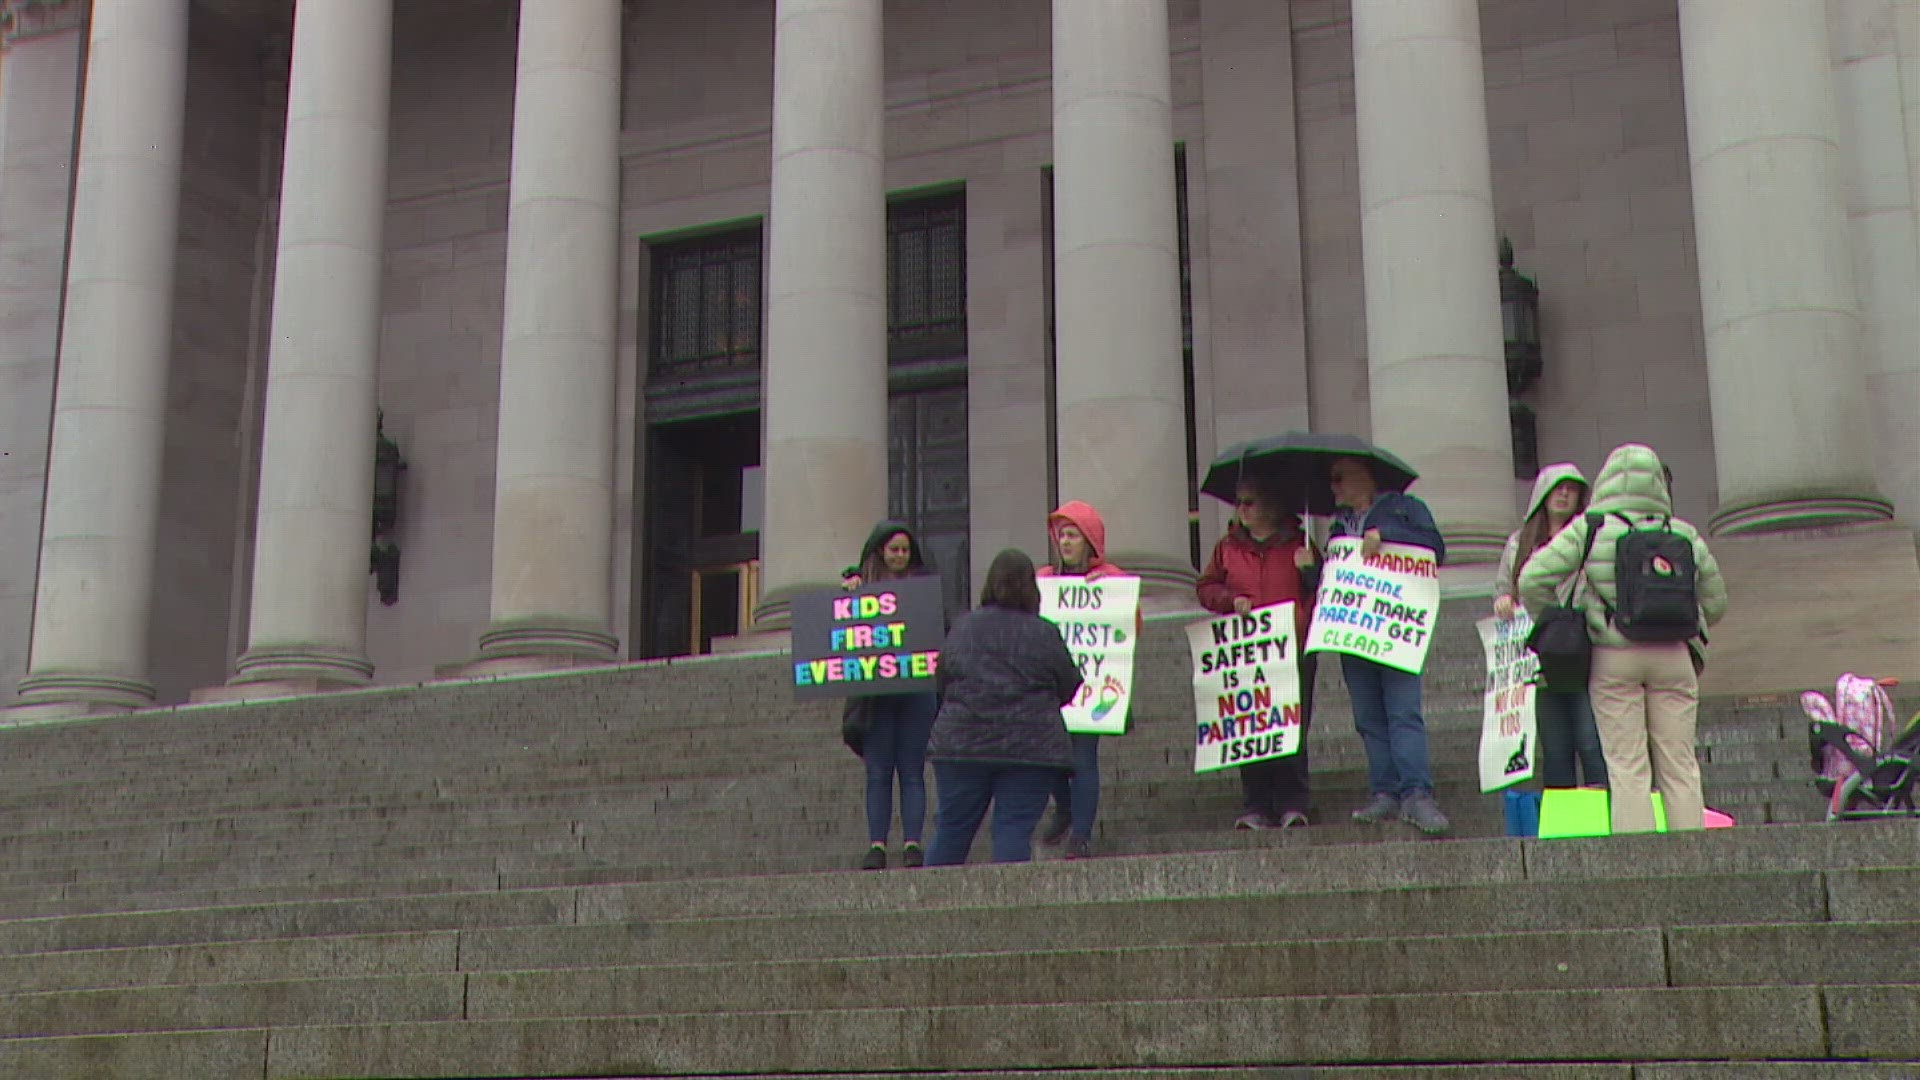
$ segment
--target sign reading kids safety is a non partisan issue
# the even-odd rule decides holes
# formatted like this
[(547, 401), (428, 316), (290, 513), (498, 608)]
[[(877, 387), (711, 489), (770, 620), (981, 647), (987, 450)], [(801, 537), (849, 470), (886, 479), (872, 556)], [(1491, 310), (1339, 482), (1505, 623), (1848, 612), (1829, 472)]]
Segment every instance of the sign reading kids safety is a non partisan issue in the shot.
[(852, 592), (824, 591), (795, 596), (791, 606), (794, 694), (798, 699), (865, 696), (893, 693), (930, 692), (935, 688), (939, 645), (944, 635), (942, 589), (938, 577), (922, 576), (874, 584)]
[(1194, 772), (1208, 772), (1298, 753), (1301, 736), (1300, 693), (1297, 666), (1294, 605), (1292, 601), (1253, 610), (1244, 616), (1229, 616), (1187, 626), (1194, 669), (1193, 679), (1196, 715)]
[(1362, 557), (1358, 538), (1340, 537), (1330, 542), (1305, 649), (1306, 653), (1335, 652), (1362, 657), (1408, 673), (1421, 674), (1431, 644), (1441, 594), (1434, 552), (1415, 546), (1387, 543), (1372, 557)]
[(1115, 735), (1125, 734), (1132, 699), (1135, 638), (1140, 578), (1116, 576), (1090, 581), (1078, 576), (1040, 577), (1041, 617), (1055, 624), (1080, 670), (1083, 682), (1077, 696), (1061, 710), (1068, 732), (1080, 734)]
[(1487, 618), (1476, 623), (1486, 656), (1487, 669), (1479, 759), (1479, 773), (1482, 792), (1493, 792), (1527, 780), (1534, 776), (1536, 749), (1536, 714), (1538, 659), (1525, 645), (1533, 624), (1523, 609), (1510, 620)]

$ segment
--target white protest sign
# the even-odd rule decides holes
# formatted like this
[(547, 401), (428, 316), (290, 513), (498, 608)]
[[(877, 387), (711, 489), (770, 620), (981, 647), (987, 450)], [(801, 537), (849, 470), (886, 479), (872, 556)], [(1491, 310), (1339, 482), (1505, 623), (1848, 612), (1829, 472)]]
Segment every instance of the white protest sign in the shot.
[(1194, 671), (1194, 693), (1196, 714), (1195, 773), (1207, 772), (1297, 753), (1301, 743), (1301, 718), (1294, 602), (1288, 602), (1252, 610), (1247, 616), (1229, 616), (1187, 626)]
[(1434, 552), (1421, 547), (1387, 543), (1372, 557), (1362, 558), (1357, 538), (1341, 537), (1330, 541), (1305, 651), (1344, 653), (1365, 658), (1408, 673), (1421, 674), (1431, 643), (1440, 600), (1439, 582)]
[(1485, 652), (1487, 669), (1482, 730), (1479, 751), (1479, 774), (1482, 792), (1493, 792), (1527, 780), (1534, 775), (1537, 750), (1536, 714), (1538, 658), (1525, 646), (1533, 624), (1524, 610), (1516, 610), (1513, 620), (1483, 619), (1476, 623)]
[(1125, 734), (1133, 691), (1133, 672), (1140, 578), (1115, 576), (1089, 581), (1081, 577), (1059, 576), (1037, 578), (1042, 599), (1040, 615), (1057, 626), (1082, 673), (1083, 684), (1076, 698), (1061, 710), (1069, 733), (1115, 735)]

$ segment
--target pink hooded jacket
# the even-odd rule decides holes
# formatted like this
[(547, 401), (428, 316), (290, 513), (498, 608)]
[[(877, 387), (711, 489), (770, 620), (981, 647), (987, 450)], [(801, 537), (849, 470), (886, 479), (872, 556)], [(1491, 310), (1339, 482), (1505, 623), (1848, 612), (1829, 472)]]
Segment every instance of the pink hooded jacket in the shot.
[[(1097, 580), (1104, 577), (1123, 574), (1124, 570), (1105, 560), (1106, 538), (1104, 523), (1098, 512), (1090, 504), (1075, 500), (1063, 504), (1048, 517), (1049, 537), (1057, 549), (1059, 529), (1064, 525), (1070, 524), (1078, 528), (1089, 544), (1088, 566), (1083, 575), (1087, 580)], [(1036, 577), (1047, 577), (1063, 573), (1050, 562), (1037, 568)]]

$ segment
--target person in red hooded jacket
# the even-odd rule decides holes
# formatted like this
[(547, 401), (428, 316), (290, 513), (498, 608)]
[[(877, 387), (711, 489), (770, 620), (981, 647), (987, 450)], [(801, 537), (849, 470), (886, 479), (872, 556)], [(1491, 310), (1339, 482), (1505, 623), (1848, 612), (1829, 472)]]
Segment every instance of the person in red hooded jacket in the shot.
[(1320, 573), (1316, 551), (1299, 526), (1297, 514), (1258, 478), (1247, 478), (1237, 486), (1235, 519), (1215, 548), (1196, 586), (1197, 598), (1204, 608), (1222, 615), (1243, 614), (1254, 609), (1291, 600), (1295, 602), (1296, 650), (1301, 698), (1301, 738), (1299, 751), (1292, 756), (1249, 763), (1238, 768), (1243, 788), (1243, 811), (1234, 824), (1239, 829), (1295, 828), (1307, 825), (1309, 804), (1309, 762), (1307, 746), (1318, 657), (1297, 651), (1306, 637)]
[[(1067, 837), (1065, 856), (1070, 859), (1088, 856), (1097, 815), (1100, 795), (1098, 752), (1101, 735), (1071, 734), (1075, 771), (1060, 778), (1053, 791), (1054, 810), (1039, 838), (1050, 845)], [(1036, 577), (1079, 576), (1091, 581), (1126, 573), (1105, 558), (1106, 533), (1102, 517), (1090, 504), (1078, 500), (1066, 502), (1048, 517), (1053, 561), (1036, 569)]]

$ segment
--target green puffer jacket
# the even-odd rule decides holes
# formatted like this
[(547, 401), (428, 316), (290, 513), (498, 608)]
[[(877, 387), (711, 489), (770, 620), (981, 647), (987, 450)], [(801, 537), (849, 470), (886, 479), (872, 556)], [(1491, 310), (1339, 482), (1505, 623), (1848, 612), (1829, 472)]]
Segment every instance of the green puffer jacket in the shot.
[[(1587, 512), (1606, 514), (1586, 565), (1587, 582), (1578, 592), (1577, 604), (1586, 615), (1594, 645), (1624, 647), (1634, 645), (1610, 626), (1606, 606), (1616, 604), (1615, 545), (1629, 527), (1616, 515), (1623, 514), (1642, 527), (1672, 516), (1672, 505), (1660, 460), (1650, 447), (1628, 443), (1615, 449), (1594, 481), (1593, 497)], [(1590, 527), (1584, 518), (1572, 522), (1528, 560), (1519, 576), (1520, 600), (1535, 618), (1554, 602), (1559, 586), (1580, 571), (1579, 559)], [(1703, 629), (1718, 622), (1726, 609), (1727, 593), (1716, 560), (1692, 524), (1672, 518), (1672, 530), (1691, 539), (1696, 565), (1696, 581)]]

